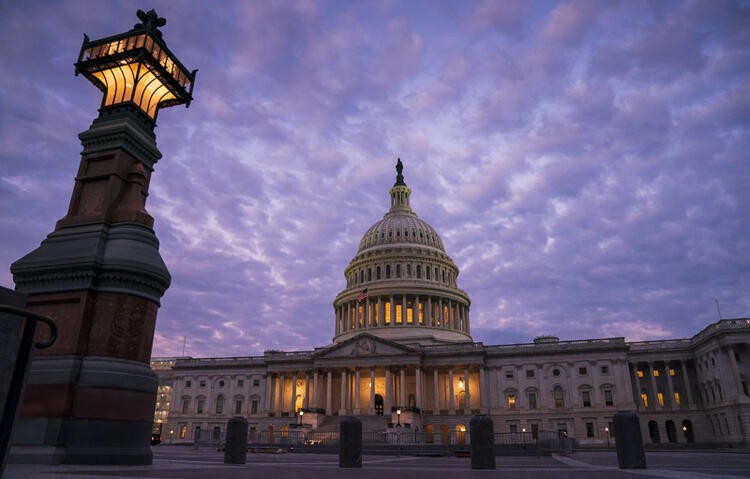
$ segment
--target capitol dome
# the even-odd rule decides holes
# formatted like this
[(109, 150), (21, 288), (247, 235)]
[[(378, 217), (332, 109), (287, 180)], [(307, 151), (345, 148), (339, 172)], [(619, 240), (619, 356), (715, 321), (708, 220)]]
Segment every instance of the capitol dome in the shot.
[(411, 191), (405, 183), (402, 173), (403, 164), (398, 159), (396, 182), (390, 190), (391, 205), (384, 217), (369, 228), (361, 239), (356, 255), (344, 271), (347, 286), (334, 300), (336, 319), (334, 342), (338, 343), (364, 332), (387, 339), (405, 343), (435, 344), (471, 341), (469, 322), (470, 301), (467, 294), (457, 287), (458, 268), (446, 252), (442, 241), (437, 232), (411, 209), (409, 202)]

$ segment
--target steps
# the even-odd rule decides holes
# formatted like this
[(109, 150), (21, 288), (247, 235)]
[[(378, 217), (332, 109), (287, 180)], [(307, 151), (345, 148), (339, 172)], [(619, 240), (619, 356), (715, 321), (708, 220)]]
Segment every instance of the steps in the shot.
[[(385, 431), (388, 423), (388, 418), (383, 416), (356, 416), (362, 423), (362, 428), (363, 432)], [(315, 431), (318, 432), (338, 432), (339, 430), (341, 419), (347, 416), (327, 416)]]

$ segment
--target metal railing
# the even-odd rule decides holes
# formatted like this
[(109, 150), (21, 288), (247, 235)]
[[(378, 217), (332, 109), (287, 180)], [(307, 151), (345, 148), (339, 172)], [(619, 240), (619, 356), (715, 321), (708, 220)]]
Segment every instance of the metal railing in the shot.
[[(26, 320), (23, 326), (16, 360), (8, 389), (7, 395), (0, 420), (0, 478), (3, 473), (13, 425), (24, 385), (25, 375), (30, 361), (33, 348), (46, 349), (53, 345), (57, 338), (57, 327), (54, 321), (48, 317), (32, 313), (26, 310), (3, 304), (0, 308), (0, 312), (22, 317)], [(46, 341), (38, 342), (33, 341), (36, 329), (37, 322), (43, 322), (48, 326), (50, 335)]]

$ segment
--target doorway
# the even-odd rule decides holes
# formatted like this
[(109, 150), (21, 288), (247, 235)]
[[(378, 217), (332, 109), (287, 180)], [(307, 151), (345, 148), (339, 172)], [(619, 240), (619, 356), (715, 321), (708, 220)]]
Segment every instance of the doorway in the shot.
[(377, 394), (374, 396), (374, 400), (375, 412), (377, 416), (383, 416), (384, 410), (384, 403), (383, 398), (381, 395)]

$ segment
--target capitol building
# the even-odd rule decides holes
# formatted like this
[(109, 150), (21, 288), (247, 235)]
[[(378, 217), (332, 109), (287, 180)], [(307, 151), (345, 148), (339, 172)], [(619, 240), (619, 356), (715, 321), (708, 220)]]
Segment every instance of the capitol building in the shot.
[(568, 435), (580, 445), (604, 445), (614, 441), (612, 418), (617, 411), (635, 411), (639, 415), (644, 443), (747, 444), (750, 437), (750, 319), (729, 319), (710, 324), (691, 338), (627, 343), (622, 337), (563, 341), (553, 336), (541, 336), (526, 344), (485, 345), (471, 336), (470, 296), (458, 286), (459, 271), (434, 228), (417, 216), (410, 206), (411, 189), (406, 185), (399, 159), (395, 184), (390, 189), (390, 209), (363, 234), (357, 252), (344, 271), (347, 286), (334, 299), (332, 344), (305, 351), (267, 351), (261, 356), (221, 358), (153, 358), (151, 364), (160, 379), (155, 421), (164, 442), (185, 443), (221, 438), (232, 415), (246, 417), (251, 441), (265, 433), (301, 428), (307, 431), (337, 431), (341, 416), (358, 416), (365, 431), (384, 431), (397, 427), (423, 432), (430, 441), (442, 444), (467, 430), (472, 415), (489, 414), (498, 433), (524, 433), (533, 438), (544, 432)]

